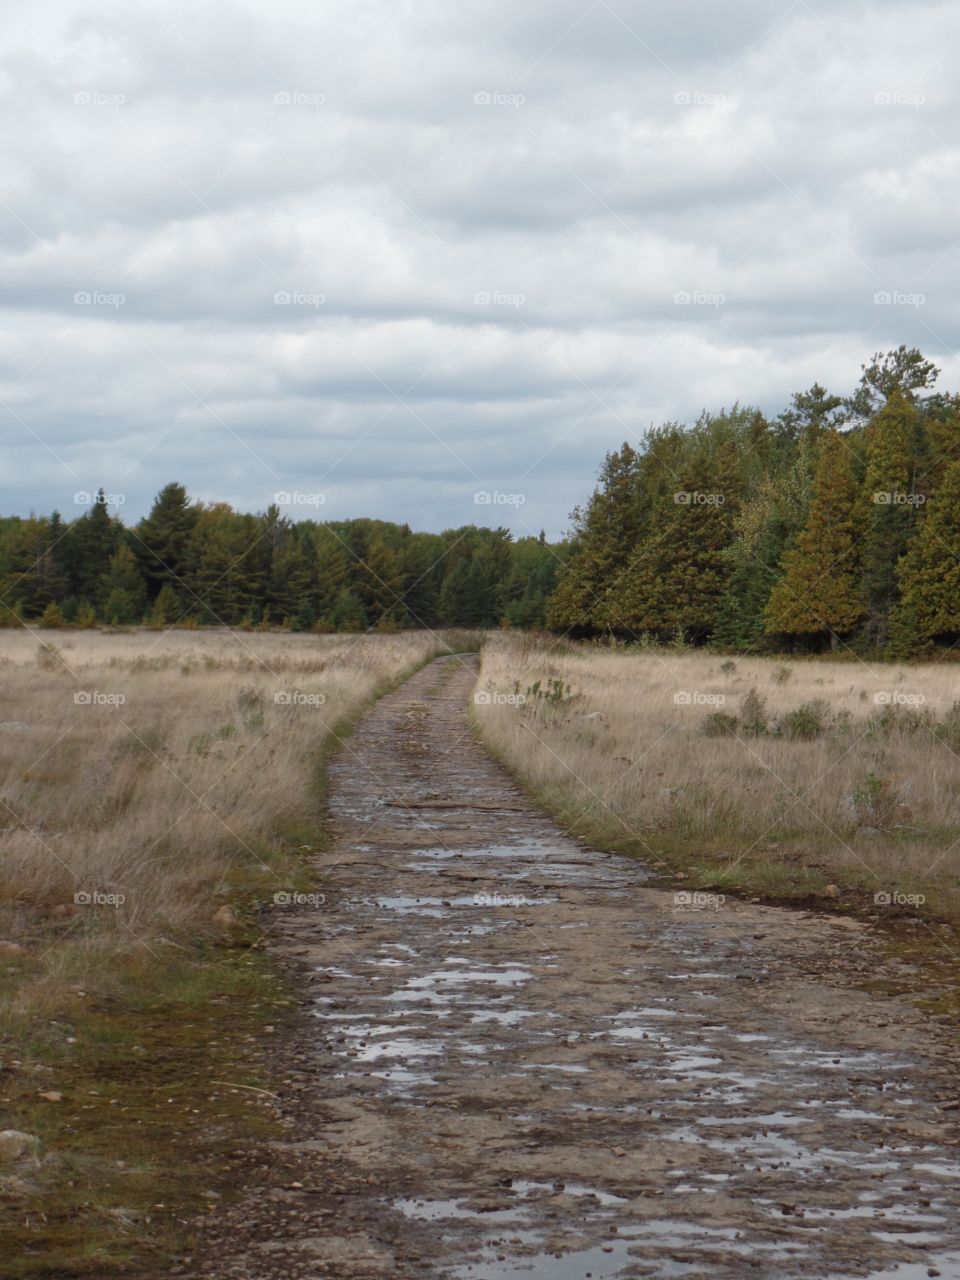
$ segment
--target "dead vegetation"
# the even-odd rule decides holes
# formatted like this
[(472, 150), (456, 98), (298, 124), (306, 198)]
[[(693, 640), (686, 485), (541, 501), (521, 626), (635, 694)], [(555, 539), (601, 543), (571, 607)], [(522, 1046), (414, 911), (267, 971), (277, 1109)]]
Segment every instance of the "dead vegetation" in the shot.
[(713, 882), (791, 896), (822, 893), (832, 883), (892, 899), (892, 904), (952, 916), (960, 914), (960, 757), (960, 671), (954, 666), (725, 658), (706, 652), (676, 649), (613, 649), (508, 635), (493, 638), (486, 648), (479, 687), (492, 695), (476, 711), (487, 743), (574, 829)]

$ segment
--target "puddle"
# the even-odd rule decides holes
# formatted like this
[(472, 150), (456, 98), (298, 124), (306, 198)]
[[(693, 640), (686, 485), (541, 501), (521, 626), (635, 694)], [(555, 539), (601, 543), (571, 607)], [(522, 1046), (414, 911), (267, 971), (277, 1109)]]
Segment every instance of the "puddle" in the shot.
[[(598, 1280), (611, 1280), (619, 1275), (630, 1259), (628, 1252), (630, 1241), (619, 1240), (608, 1245), (561, 1255), (543, 1254), (503, 1261), (484, 1261), (453, 1268), (450, 1274), (458, 1280), (581, 1280), (588, 1275)], [(667, 1266), (660, 1274), (673, 1274)]]
[(444, 1052), (443, 1048), (438, 1042), (410, 1040), (399, 1038), (364, 1047), (354, 1056), (358, 1062), (371, 1062), (386, 1058), (417, 1058), (438, 1056)]
[(465, 1207), (462, 1202), (470, 1197), (462, 1197), (455, 1199), (438, 1199), (434, 1200), (402, 1198), (392, 1202), (392, 1206), (406, 1217), (420, 1221), (431, 1222), (449, 1219), (472, 1220), (483, 1223), (517, 1222), (521, 1213), (520, 1207), (482, 1212)]
[(615, 1195), (581, 1183), (565, 1183), (561, 1188), (547, 1182), (539, 1182), (516, 1178), (511, 1185), (511, 1190), (524, 1196), (534, 1192), (545, 1192), (551, 1195), (559, 1194), (595, 1198), (602, 1206), (612, 1206), (628, 1202), (625, 1197)]

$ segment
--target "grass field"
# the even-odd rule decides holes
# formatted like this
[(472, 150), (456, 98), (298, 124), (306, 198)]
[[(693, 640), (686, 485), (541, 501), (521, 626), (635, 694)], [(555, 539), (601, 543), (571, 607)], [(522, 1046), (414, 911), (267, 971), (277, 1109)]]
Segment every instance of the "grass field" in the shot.
[(878, 911), (960, 918), (960, 665), (895, 666), (860, 662), (723, 657), (700, 651), (612, 649), (510, 634), (493, 637), (485, 648), (476, 717), (487, 743), (571, 829), (599, 842), (646, 857), (695, 883), (794, 898), (850, 896)]
[(99, 1275), (123, 1266), (147, 1245), (166, 1247), (195, 1209), (217, 1147), (257, 1130), (255, 1045), (262, 1025), (280, 1020), (289, 1001), (262, 952), (260, 913), (285, 895), (315, 891), (308, 855), (323, 837), (323, 762), (353, 718), (383, 690), (446, 646), (428, 633), (331, 637), (215, 632), (0, 632), (0, 1056), (0, 1125), (38, 1138), (35, 1160), (0, 1167), (0, 1252), (8, 1275)]

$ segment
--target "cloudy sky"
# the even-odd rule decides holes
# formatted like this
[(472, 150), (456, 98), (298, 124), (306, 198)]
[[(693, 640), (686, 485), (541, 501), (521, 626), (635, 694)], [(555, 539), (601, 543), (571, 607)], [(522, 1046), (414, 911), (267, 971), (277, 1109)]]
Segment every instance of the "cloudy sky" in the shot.
[(590, 491), (604, 451), (658, 423), (744, 399), (775, 413), (815, 378), (846, 394), (871, 352), (907, 341), (942, 365), (941, 387), (956, 388), (960, 252), (957, 54), (960, 14), (954, 3), (654, 0), (319, 0), (37, 3), (5, 7), (0, 22), (0, 93), (3, 115), (0, 197), (0, 512), (78, 511), (74, 496), (103, 485), (135, 520), (164, 481), (181, 479), (195, 497), (262, 511), (279, 492), (295, 515), (390, 517), (432, 530), (476, 521), (559, 535), (574, 504)]

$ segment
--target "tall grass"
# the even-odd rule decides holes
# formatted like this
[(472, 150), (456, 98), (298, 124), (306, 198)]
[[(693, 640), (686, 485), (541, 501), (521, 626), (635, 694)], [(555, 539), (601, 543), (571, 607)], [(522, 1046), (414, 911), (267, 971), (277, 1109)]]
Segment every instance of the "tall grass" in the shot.
[(379, 689), (445, 646), (427, 633), (330, 637), (199, 632), (61, 633), (42, 645), (27, 631), (2, 631), (0, 643), (0, 942), (21, 946), (35, 960), (0, 998), (0, 1011), (36, 1009), (46, 988), (54, 1001), (64, 980), (109, 982), (115, 956), (141, 951), (161, 956), (165, 946), (216, 933), (229, 917), (222, 909), (249, 892), (268, 898), (303, 870), (295, 845), (316, 833), (318, 815), (312, 784), (318, 753)]
[(721, 657), (701, 651), (610, 649), (528, 636), (494, 637), (485, 649), (479, 687), (492, 695), (475, 708), (481, 732), (491, 746), (572, 828), (653, 859), (705, 870), (706, 877), (787, 891), (816, 891), (832, 880), (879, 894), (899, 887), (923, 894), (932, 909), (958, 914), (960, 896), (960, 668), (945, 665), (907, 666), (843, 662)]

